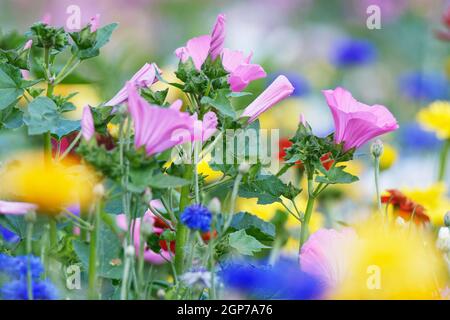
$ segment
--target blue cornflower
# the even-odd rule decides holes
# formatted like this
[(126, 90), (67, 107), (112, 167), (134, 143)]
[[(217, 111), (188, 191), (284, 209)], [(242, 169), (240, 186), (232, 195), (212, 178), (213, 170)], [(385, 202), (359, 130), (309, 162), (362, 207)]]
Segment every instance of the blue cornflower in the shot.
[(441, 145), (441, 141), (438, 139), (434, 133), (427, 131), (421, 128), (419, 124), (412, 122), (413, 123), (408, 123), (401, 126), (399, 132), (399, 138), (402, 146), (410, 150), (430, 150), (437, 149)]
[(220, 274), (221, 278), (226, 286), (239, 292), (251, 298), (260, 299), (285, 299), (298, 300), (319, 298), (323, 290), (323, 288), (317, 279), (301, 271), (298, 264), (292, 260), (282, 259), (273, 266), (259, 263), (255, 265), (249, 264), (232, 264), (224, 268)]
[(268, 83), (272, 83), (279, 75), (284, 75), (288, 78), (289, 82), (293, 85), (294, 89), (292, 96), (300, 97), (306, 95), (310, 92), (310, 86), (307, 80), (301, 75), (297, 73), (293, 72), (285, 71), (287, 72), (271, 74), (268, 78)]
[[(0, 297), (5, 300), (28, 300), (27, 282), (26, 279), (21, 279), (19, 280), (15, 280), (5, 284), (0, 288)], [(33, 299), (38, 300), (53, 300), (57, 298), (57, 291), (55, 287), (48, 281), (33, 281), (32, 284)]]
[(371, 42), (367, 40), (361, 39), (346, 39), (337, 43), (336, 47), (335, 47), (331, 57), (331, 62), (337, 67), (349, 67), (367, 64), (372, 62), (376, 59), (377, 53), (375, 45)]
[(402, 94), (407, 98), (413, 101), (427, 102), (437, 100), (445, 100), (450, 97), (449, 86), (449, 82), (445, 75), (441, 73), (435, 73), (431, 72), (427, 73), (419, 72), (407, 72), (409, 73), (402, 74), (399, 79), (399, 88)]
[(17, 279), (24, 278), (27, 276), (28, 268), (28, 260), (29, 258), (31, 274), (33, 279), (38, 279), (42, 274), (44, 270), (43, 266), (39, 258), (32, 256), (20, 256), (14, 257), (0, 254), (0, 272), (7, 274), (10, 278)]
[(180, 218), (182, 223), (189, 227), (190, 229), (199, 230), (203, 232), (208, 232), (211, 227), (212, 215), (210, 211), (205, 207), (199, 204), (196, 204), (186, 207)]
[(16, 234), (8, 229), (0, 225), (0, 235), (6, 242), (13, 243), (17, 243), (20, 239), (20, 237)]

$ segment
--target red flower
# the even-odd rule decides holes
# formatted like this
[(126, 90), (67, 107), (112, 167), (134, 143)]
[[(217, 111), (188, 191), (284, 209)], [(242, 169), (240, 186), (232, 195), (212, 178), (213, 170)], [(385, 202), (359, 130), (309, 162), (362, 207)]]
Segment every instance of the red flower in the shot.
[[(283, 161), (286, 155), (286, 149), (291, 147), (292, 146), (292, 142), (287, 138), (281, 138), (279, 141), (279, 160), (281, 160)], [(300, 161), (298, 161), (294, 163), (298, 166), (302, 166), (302, 162)]]
[(394, 214), (401, 217), (406, 221), (413, 219), (416, 224), (423, 224), (427, 223), (431, 220), (426, 213), (424, 207), (408, 198), (403, 193), (398, 190), (392, 189), (387, 190), (388, 194), (381, 197), (382, 203), (389, 203), (395, 207)]
[(331, 168), (335, 161), (331, 158), (331, 152), (329, 152), (325, 154), (320, 158), (321, 163), (325, 169), (326, 170), (328, 171)]
[(442, 20), (443, 25), (444, 23), (445, 30), (436, 30), (435, 33), (436, 37), (441, 40), (444, 41), (450, 41), (450, 6), (449, 6), (444, 14), (443, 13)]

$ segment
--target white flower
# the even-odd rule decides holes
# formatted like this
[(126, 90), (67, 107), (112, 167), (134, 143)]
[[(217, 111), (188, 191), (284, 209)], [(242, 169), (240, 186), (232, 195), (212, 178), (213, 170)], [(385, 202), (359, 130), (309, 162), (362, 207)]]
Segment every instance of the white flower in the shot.
[(208, 289), (211, 285), (211, 273), (203, 269), (200, 269), (196, 270), (192, 270), (188, 272), (187, 272), (181, 276), (181, 280), (187, 285), (192, 287), (193, 286), (198, 285), (204, 287), (208, 287)]
[(447, 227), (441, 227), (439, 230), (437, 242), (436, 244), (438, 249), (443, 250), (441, 251), (449, 252), (450, 250), (450, 229)]

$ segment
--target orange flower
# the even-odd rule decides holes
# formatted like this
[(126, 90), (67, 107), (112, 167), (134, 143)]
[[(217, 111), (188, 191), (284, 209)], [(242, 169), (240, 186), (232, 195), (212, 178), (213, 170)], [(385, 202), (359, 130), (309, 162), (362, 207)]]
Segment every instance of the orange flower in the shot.
[(407, 197), (401, 192), (395, 189), (386, 190), (388, 194), (381, 196), (381, 202), (387, 204), (393, 205), (396, 210), (394, 210), (394, 214), (398, 215), (406, 221), (410, 221), (411, 217), (416, 224), (426, 223), (430, 222), (430, 219), (426, 213), (425, 208), (421, 205), (413, 201)]

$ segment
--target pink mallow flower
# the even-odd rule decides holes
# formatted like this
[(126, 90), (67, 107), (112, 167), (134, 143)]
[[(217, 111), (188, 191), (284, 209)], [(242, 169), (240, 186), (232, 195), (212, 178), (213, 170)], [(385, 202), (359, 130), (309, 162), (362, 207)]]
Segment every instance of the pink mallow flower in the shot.
[(203, 121), (198, 121), (196, 113), (192, 116), (188, 113), (180, 111), (181, 105), (181, 101), (177, 100), (168, 108), (151, 105), (141, 97), (133, 83), (128, 83), (127, 87), (128, 93), (128, 108), (134, 124), (135, 139), (134, 143), (136, 148), (144, 146), (147, 155), (152, 155), (166, 150), (180, 144), (208, 139), (216, 131), (217, 123), (217, 118), (213, 111), (206, 114)]
[(33, 211), (37, 210), (38, 206), (34, 204), (30, 203), (18, 202), (14, 202), (4, 201), (0, 200), (0, 214), (11, 215), (24, 215), (31, 211)]
[[(137, 86), (141, 88), (149, 87), (154, 83), (158, 81), (155, 73), (160, 71), (155, 63), (147, 63), (138, 71), (137, 71), (129, 81)], [(106, 106), (116, 106), (126, 102), (128, 98), (128, 94), (126, 84), (112, 99), (105, 103)]]
[(188, 41), (185, 47), (180, 47), (175, 50), (175, 54), (182, 62), (186, 62), (189, 58), (192, 58), (195, 68), (200, 71), (202, 66), (210, 53), (213, 60), (220, 56), (222, 52), (225, 39), (225, 15), (219, 13), (211, 35), (204, 35), (193, 38)]
[(251, 64), (250, 62), (252, 55), (245, 57), (242, 51), (232, 50), (226, 48), (223, 49), (222, 60), (223, 66), (226, 71), (230, 73), (228, 80), (232, 91), (239, 92), (246, 88), (251, 81), (266, 77), (267, 75), (263, 68), (257, 64)]
[(348, 273), (350, 260), (352, 252), (352, 248), (358, 239), (355, 231), (350, 228), (345, 228), (340, 231), (332, 229), (321, 229), (311, 235), (307, 242), (302, 246), (300, 254), (300, 266), (303, 271), (317, 278), (322, 284), (328, 288), (335, 288), (344, 280)]
[(249, 117), (248, 123), (252, 122), (261, 114), (278, 103), (292, 94), (294, 90), (293, 86), (285, 76), (281, 75), (276, 78), (252, 103), (245, 108), (241, 116), (242, 117)]
[(99, 28), (100, 24), (100, 14), (96, 14), (95, 16), (90, 19), (90, 32), (93, 33)]
[(33, 43), (33, 40), (31, 39), (29, 40), (25, 43), (25, 44), (23, 48), (23, 50), (27, 50), (31, 48)]
[(350, 92), (338, 86), (335, 90), (322, 90), (333, 116), (335, 127), (334, 140), (336, 144), (344, 143), (344, 152), (354, 148), (358, 148), (371, 139), (378, 136), (395, 130), (399, 127), (395, 118), (385, 106), (379, 105), (370, 106), (357, 101), (353, 97)]
[(91, 110), (89, 105), (86, 105), (83, 110), (81, 122), (81, 131), (83, 138), (87, 141), (88, 141), (93, 137), (95, 133), (95, 129), (94, 122)]
[[(155, 225), (155, 217), (150, 210), (147, 210), (142, 218), (136, 218), (134, 226), (134, 238), (133, 240), (136, 254), (138, 257), (140, 250), (140, 240), (141, 220), (144, 219), (144, 221), (152, 226), (153, 233), (160, 234), (165, 230), (156, 226)], [(160, 249), (162, 250), (158, 253), (154, 252), (145, 244), (144, 251), (144, 260), (152, 264), (156, 264), (157, 265), (162, 264), (172, 259), (173, 254), (169, 252), (170, 248), (166, 248), (169, 250)], [(119, 228), (125, 231), (128, 229), (128, 225), (127, 218), (125, 214), (120, 214), (116, 216), (116, 223)], [(151, 205), (155, 206), (155, 202), (160, 200), (152, 200)]]

